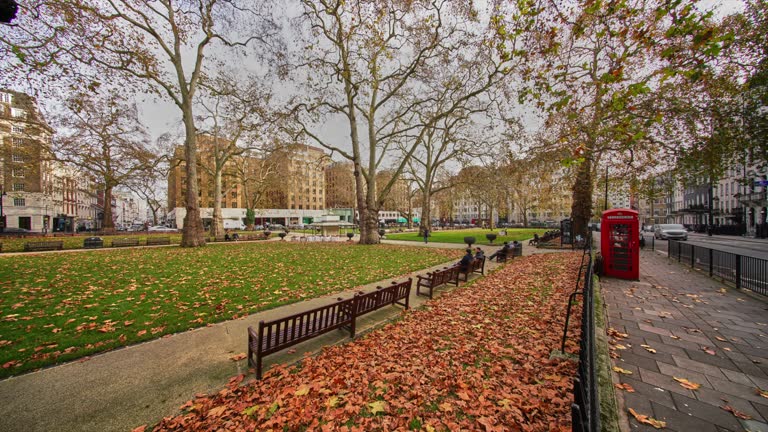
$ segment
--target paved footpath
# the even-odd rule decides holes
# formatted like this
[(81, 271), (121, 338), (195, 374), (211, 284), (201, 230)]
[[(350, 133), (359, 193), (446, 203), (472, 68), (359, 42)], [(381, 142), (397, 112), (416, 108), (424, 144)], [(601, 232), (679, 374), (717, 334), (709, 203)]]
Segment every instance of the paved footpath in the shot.
[[(614, 383), (626, 383), (634, 387), (635, 393), (615, 389), (620, 408), (620, 421), (623, 430), (657, 430), (641, 423), (628, 413), (628, 409), (666, 422), (666, 430), (706, 432), (731, 431), (768, 431), (768, 398), (761, 396), (758, 390), (768, 391), (768, 301), (763, 297), (731, 288), (700, 273), (695, 272), (651, 251), (642, 251), (641, 256), (641, 277), (638, 282), (602, 277), (601, 286), (608, 317), (608, 327), (627, 334), (626, 338), (608, 336), (616, 342), (610, 348), (620, 357), (612, 360), (613, 365), (630, 372), (626, 374), (613, 372)], [(686, 389), (673, 378), (683, 378), (700, 385), (697, 390)], [(743, 418), (727, 410), (730, 406)], [(649, 352), (644, 345), (656, 353)]]
[[(347, 297), (359, 290), (372, 290), (376, 285), (389, 284), (390, 279), (350, 290), (265, 311), (236, 320), (224, 322), (113, 351), (0, 381), (0, 432), (65, 431), (126, 431), (142, 424), (154, 424), (164, 416), (173, 414), (179, 406), (199, 392), (207, 393), (220, 390), (232, 376), (243, 373), (249, 377), (246, 360), (231, 361), (230, 356), (247, 351), (247, 326), (257, 326), (260, 320), (271, 320), (325, 304), (339, 296)], [(294, 362), (324, 346), (349, 341), (343, 332), (332, 332), (266, 358), (265, 370), (274, 364)], [(358, 335), (399, 315), (401, 308), (384, 308), (361, 319), (358, 325)], [(425, 302), (425, 297), (416, 297), (415, 287), (411, 290), (410, 306), (417, 307)], [(464, 248), (466, 245), (430, 243), (427, 247)], [(446, 263), (396, 278), (410, 277), (443, 267)], [(422, 242), (384, 242), (422, 247)], [(524, 255), (543, 252), (530, 247), (524, 247)], [(482, 246), (489, 255), (499, 247)], [(500, 264), (487, 262), (486, 271), (491, 270)], [(450, 289), (442, 287), (437, 290), (437, 295)], [(227, 247), (227, 244), (214, 244), (209, 247)]]

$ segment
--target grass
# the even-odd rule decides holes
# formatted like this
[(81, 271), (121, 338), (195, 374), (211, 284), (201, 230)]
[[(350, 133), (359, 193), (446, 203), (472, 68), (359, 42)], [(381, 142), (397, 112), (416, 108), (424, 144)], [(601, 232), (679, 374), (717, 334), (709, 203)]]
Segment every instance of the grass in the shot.
[[(485, 234), (494, 233), (497, 237), (492, 244), (496, 245), (500, 245), (505, 241), (521, 241), (533, 238), (534, 233), (541, 235), (547, 231), (547, 229), (535, 228), (517, 228), (513, 229), (507, 229), (507, 236), (499, 236), (499, 230), (477, 229), (455, 230), (443, 230), (431, 232), (429, 242), (464, 244), (464, 237), (469, 236), (475, 237), (476, 241), (475, 245), (489, 245), (490, 243)], [(423, 241), (423, 237), (419, 236), (419, 232), (408, 232), (406, 233), (390, 233), (386, 234), (385, 238), (390, 240)]]
[(287, 242), (246, 242), (210, 245), (204, 248), (153, 248), (117, 249), (72, 253), (58, 253), (0, 257), (0, 377), (6, 377), (52, 364), (202, 326), (247, 315), (262, 310), (351, 288), (379, 280), (391, 278), (457, 258), (461, 251), (424, 249), (389, 245), (319, 244), (311, 246)]

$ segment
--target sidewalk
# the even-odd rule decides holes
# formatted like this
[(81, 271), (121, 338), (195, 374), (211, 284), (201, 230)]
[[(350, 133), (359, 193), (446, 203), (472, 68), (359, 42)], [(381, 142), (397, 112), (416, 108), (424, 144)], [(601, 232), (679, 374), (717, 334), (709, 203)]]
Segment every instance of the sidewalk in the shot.
[[(666, 430), (706, 432), (731, 431), (768, 431), (768, 398), (761, 396), (757, 389), (768, 391), (768, 300), (759, 296), (738, 291), (702, 274), (694, 272), (652, 251), (642, 251), (641, 255), (640, 280), (636, 281), (602, 278), (600, 283), (608, 319), (608, 327), (627, 334), (626, 338), (608, 336), (614, 343), (608, 347), (620, 357), (612, 360), (612, 364), (632, 374), (612, 372), (614, 383), (630, 384), (635, 392), (615, 389), (620, 411), (620, 421), (623, 430), (653, 431), (653, 427), (641, 424), (627, 411), (631, 408), (636, 412), (666, 422)], [(675, 378), (683, 378), (701, 386), (696, 390), (685, 389)]]
[[(245, 373), (248, 380), (255, 377), (248, 372), (247, 360), (233, 361), (229, 357), (247, 351), (247, 326), (257, 326), (260, 320), (270, 320), (325, 304), (340, 296), (348, 297), (358, 290), (369, 291), (377, 285), (389, 285), (391, 278), (351, 290), (262, 312), (237, 320), (225, 322), (109, 352), (58, 366), (0, 381), (0, 432), (61, 431), (127, 431), (143, 424), (154, 424), (164, 416), (174, 414), (178, 407), (196, 394), (218, 391), (235, 375)], [(325, 346), (348, 341), (349, 337), (341, 332), (332, 332), (266, 358), (264, 371), (274, 364), (293, 362)], [(358, 323), (358, 335), (399, 315), (402, 308), (388, 307), (367, 316)], [(411, 290), (410, 307), (418, 307), (426, 302), (426, 297), (416, 297), (415, 287)], [(395, 278), (400, 280), (454, 263), (451, 262)], [(462, 248), (467, 246), (430, 243), (429, 247)], [(486, 262), (486, 273), (500, 264)], [(442, 287), (437, 290), (437, 296), (451, 288)], [(489, 255), (498, 248), (483, 247)], [(536, 249), (524, 247), (524, 252), (530, 254)], [(417, 242), (404, 242), (414, 246), (424, 246)]]

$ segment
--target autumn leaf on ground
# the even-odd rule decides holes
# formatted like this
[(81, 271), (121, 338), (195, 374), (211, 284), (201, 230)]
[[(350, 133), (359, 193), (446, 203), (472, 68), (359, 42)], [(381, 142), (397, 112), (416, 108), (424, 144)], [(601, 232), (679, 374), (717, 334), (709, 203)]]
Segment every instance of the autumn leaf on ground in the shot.
[(669, 336), (672, 337), (670, 338), (677, 340), (681, 339), (680, 338), (680, 337), (673, 334)]
[(241, 353), (228, 357), (233, 361), (239, 361), (244, 359), (248, 356), (247, 355), (246, 353)]
[(303, 396), (308, 394), (310, 389), (310, 387), (306, 385), (302, 385), (295, 391), (294, 395), (297, 396)]
[(380, 412), (382, 413), (385, 412), (386, 404), (384, 401), (374, 401), (376, 402), (369, 403), (368, 406), (372, 414), (376, 414)]
[(690, 381), (684, 378), (673, 377), (673, 379), (679, 383), (683, 387), (690, 390), (696, 390), (700, 388), (701, 386), (700, 384), (693, 382)]
[(643, 344), (644, 345), (641, 345), (645, 350), (651, 353), (656, 353), (656, 350), (651, 347), (651, 346)]
[(632, 408), (629, 408), (629, 411), (638, 422), (652, 426), (657, 429), (660, 429), (666, 427), (666, 422), (655, 419), (646, 415), (636, 413)]
[(629, 384), (627, 383), (616, 383), (613, 385), (617, 388), (628, 392), (631, 393), (635, 392), (634, 388)]
[(622, 333), (618, 331), (611, 327), (607, 330), (607, 334), (610, 336), (618, 338), (627, 338), (629, 335), (625, 333)]
[(745, 420), (749, 420), (753, 418), (749, 415), (738, 410), (734, 408), (729, 405), (719, 407), (724, 410), (732, 413), (735, 417), (740, 418)]
[(709, 347), (704, 346), (700, 348), (702, 349), (701, 350), (710, 355), (716, 355), (716, 352), (712, 349)]
[(213, 408), (207, 412), (207, 417), (212, 417), (216, 418), (217, 417), (221, 417), (226, 410), (227, 410), (227, 406), (223, 405)]
[(715, 338), (720, 341), (726, 342), (728, 340), (719, 336), (716, 336)]
[(632, 373), (633, 372), (619, 367), (615, 366), (613, 367), (613, 371), (623, 374), (631, 375)]
[(131, 430), (133, 431), (130, 432), (144, 432), (147, 426), (146, 424), (137, 427)]

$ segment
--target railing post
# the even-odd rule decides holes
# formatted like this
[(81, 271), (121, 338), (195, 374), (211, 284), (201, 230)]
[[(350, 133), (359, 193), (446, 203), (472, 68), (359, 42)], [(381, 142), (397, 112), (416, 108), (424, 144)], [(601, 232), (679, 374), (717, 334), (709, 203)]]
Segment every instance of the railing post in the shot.
[[(677, 246), (678, 256), (678, 262), (681, 262), (681, 254), (682, 248), (680, 244), (678, 242)], [(668, 240), (668, 249), (670, 244)]]
[(741, 289), (741, 255), (736, 254), (736, 279), (735, 283), (737, 289)]
[(695, 264), (695, 255), (696, 245), (692, 246), (690, 250), (691, 256), (691, 261), (690, 259), (691, 264), (691, 268), (694, 268)]
[(708, 249), (709, 257), (709, 276), (712, 277), (713, 275), (713, 264), (714, 266), (713, 259), (713, 249)]

